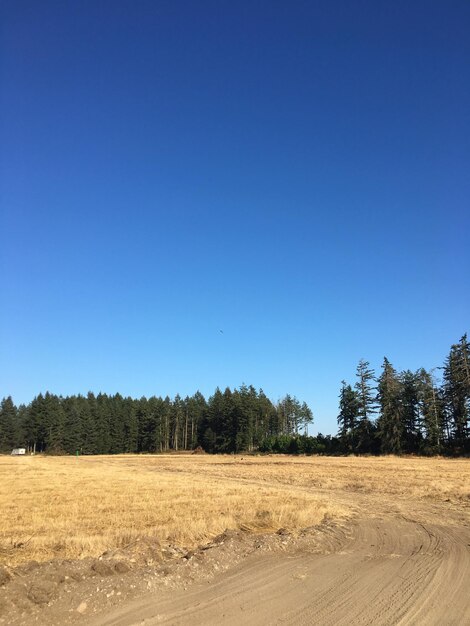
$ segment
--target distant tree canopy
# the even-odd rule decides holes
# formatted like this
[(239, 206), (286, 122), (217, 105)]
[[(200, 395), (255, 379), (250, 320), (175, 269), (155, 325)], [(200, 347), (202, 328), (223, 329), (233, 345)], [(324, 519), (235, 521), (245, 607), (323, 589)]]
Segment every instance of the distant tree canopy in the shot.
[[(15, 447), (25, 447), (32, 451), (56, 454), (103, 454), (157, 452), (190, 450), (200, 446), (209, 453), (227, 453), (256, 450), (269, 453), (310, 454), (412, 453), (425, 454), (470, 454), (470, 347), (465, 334), (458, 343), (452, 345), (443, 367), (428, 371), (424, 370), (397, 372), (388, 359), (384, 358), (381, 374), (377, 377), (365, 359), (359, 362), (354, 386), (343, 381), (339, 398), (338, 437), (318, 435), (313, 437), (307, 435), (309, 425), (313, 423), (312, 411), (307, 404), (288, 394), (274, 404), (261, 390), (244, 385), (237, 389), (216, 390), (207, 400), (199, 391), (192, 396), (156, 397), (134, 399), (117, 394), (110, 396), (102, 393), (61, 397), (48, 392), (35, 397), (29, 405), (15, 406), (11, 397), (4, 398), (0, 405), (0, 452), (8, 452)], [(443, 370), (442, 381), (438, 382), (432, 372), (437, 369)]]
[(110, 396), (102, 393), (62, 397), (50, 393), (40, 394), (27, 406), (15, 407), (11, 397), (3, 399), (0, 408), (0, 452), (8, 452), (15, 447), (25, 447), (32, 451), (54, 454), (101, 454), (158, 452), (188, 450), (201, 446), (208, 452), (235, 452), (256, 450), (269, 437), (298, 437), (300, 432), (305, 433), (308, 425), (313, 422), (312, 412), (306, 404), (289, 394), (274, 404), (261, 390), (257, 391), (253, 386), (242, 385), (239, 389), (217, 389), (207, 401), (200, 392), (184, 398), (177, 395), (172, 399), (159, 397), (134, 399), (117, 394)]
[[(383, 362), (381, 374), (377, 378), (366, 361), (360, 361), (356, 372), (357, 381), (354, 387), (343, 381), (339, 397), (338, 434), (341, 451), (352, 453), (373, 453), (466, 454), (470, 453), (470, 347), (465, 334), (459, 342), (451, 346), (450, 352), (442, 368), (434, 368), (429, 372), (422, 368), (415, 372), (408, 370), (398, 373), (386, 357)], [(444, 371), (442, 380), (439, 384), (433, 374), (436, 369)], [(378, 410), (378, 417), (374, 420), (370, 416)]]

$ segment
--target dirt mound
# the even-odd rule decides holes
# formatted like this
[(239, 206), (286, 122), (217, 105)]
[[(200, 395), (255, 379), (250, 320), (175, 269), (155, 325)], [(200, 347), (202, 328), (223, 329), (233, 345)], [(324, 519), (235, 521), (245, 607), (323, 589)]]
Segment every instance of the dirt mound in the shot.
[(107, 552), (97, 559), (88, 558), (76, 561), (53, 561), (46, 563), (29, 562), (8, 572), (4, 569), (4, 582), (0, 596), (0, 623), (12, 625), (29, 624), (40, 616), (41, 623), (54, 624), (69, 624), (116, 605), (153, 590), (186, 588), (196, 580), (210, 581), (214, 576), (228, 569), (254, 552), (284, 550), (289, 540), (294, 541), (293, 537), (271, 535), (263, 537), (240, 531), (226, 530), (208, 543), (191, 550), (169, 544), (164, 545), (146, 540), (137, 541), (120, 549)]
[(8, 582), (9, 582), (11, 578), (11, 574), (9, 572), (5, 567), (1, 566), (0, 567), (0, 587), (4, 585)]
[(161, 562), (164, 558), (162, 547), (158, 539), (154, 539), (142, 538), (118, 549), (105, 552), (100, 559), (105, 561), (109, 560), (127, 562), (131, 567), (138, 566), (147, 566), (154, 565)]
[(206, 454), (205, 450), (200, 446), (198, 446), (193, 450), (192, 454)]

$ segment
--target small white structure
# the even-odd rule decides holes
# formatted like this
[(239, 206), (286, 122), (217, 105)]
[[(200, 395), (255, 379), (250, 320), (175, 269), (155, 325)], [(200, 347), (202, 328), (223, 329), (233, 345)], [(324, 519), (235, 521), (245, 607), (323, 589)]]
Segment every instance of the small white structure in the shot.
[(12, 450), (11, 455), (16, 455), (14, 456), (21, 455), (25, 455), (26, 453), (26, 449), (24, 448), (16, 448)]

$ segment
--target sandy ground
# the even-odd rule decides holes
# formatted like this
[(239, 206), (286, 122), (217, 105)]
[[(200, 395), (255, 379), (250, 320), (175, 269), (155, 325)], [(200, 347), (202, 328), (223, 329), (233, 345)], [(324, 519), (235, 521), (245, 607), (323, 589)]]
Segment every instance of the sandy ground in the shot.
[(92, 620), (91, 625), (126, 626), (132, 624), (226, 624), (289, 624), (301, 626), (311, 624), (422, 624), (457, 625), (470, 624), (470, 531), (468, 515), (444, 505), (418, 506), (414, 503), (388, 501), (379, 503), (376, 497), (355, 495), (350, 499), (357, 512), (356, 518), (344, 526), (333, 526), (311, 537), (311, 541), (300, 545), (295, 542), (283, 553), (269, 554), (251, 553), (240, 563), (209, 583), (197, 584), (188, 590), (146, 595)]
[(350, 519), (339, 522), (326, 522), (295, 536), (283, 532), (266, 536), (234, 531), (225, 533), (212, 542), (188, 553), (170, 547), (132, 546), (127, 551), (78, 562), (67, 561), (20, 567), (3, 587), (4, 598), (0, 602), (0, 623), (14, 625), (38, 623), (51, 625), (76, 624), (117, 626), (167, 624), (215, 625), (328, 624), (411, 624), (470, 625), (470, 515), (467, 505), (455, 501), (433, 502), (345, 490), (323, 494), (352, 510)]

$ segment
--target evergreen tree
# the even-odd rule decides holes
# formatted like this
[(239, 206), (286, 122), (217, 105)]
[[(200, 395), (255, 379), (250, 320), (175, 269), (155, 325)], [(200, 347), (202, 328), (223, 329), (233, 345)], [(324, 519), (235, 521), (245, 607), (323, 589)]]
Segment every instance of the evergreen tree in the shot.
[(361, 359), (357, 367), (356, 374), (358, 380), (355, 385), (359, 405), (358, 410), (359, 419), (356, 430), (357, 432), (357, 443), (356, 450), (359, 452), (371, 452), (374, 448), (374, 430), (371, 419), (376, 410), (376, 399), (375, 388), (373, 384), (375, 381), (375, 375), (373, 370), (369, 368), (369, 362)]
[(48, 419), (46, 409), (45, 397), (41, 393), (33, 399), (29, 406), (25, 416), (25, 420), (23, 424), (27, 447), (33, 452), (41, 452), (45, 450), (46, 446), (47, 424)]
[(350, 453), (356, 450), (358, 445), (358, 437), (359, 403), (358, 392), (343, 380), (340, 393), (339, 410), (339, 414), (337, 419), (339, 428), (339, 436), (343, 451)]
[(24, 405), (20, 405), (16, 410), (16, 416), (14, 426), (14, 443), (13, 447), (26, 447), (26, 439), (24, 430), (24, 426), (28, 412), (28, 406)]
[(258, 406), (259, 422), (256, 431), (254, 444), (258, 445), (267, 437), (278, 433), (278, 418), (276, 408), (265, 394), (261, 388), (258, 397)]
[(309, 425), (313, 424), (314, 420), (313, 412), (312, 411), (305, 401), (301, 405), (300, 410), (301, 422), (305, 437), (307, 435), (308, 427)]
[(439, 454), (441, 450), (443, 437), (444, 405), (441, 393), (433, 379), (432, 374), (421, 368), (417, 373), (419, 393), (418, 393), (420, 408), (421, 422), (424, 433), (423, 452), (430, 454)]
[(125, 453), (136, 453), (138, 450), (138, 422), (135, 407), (138, 401), (135, 401), (129, 397), (123, 400), (123, 447), (122, 451)]
[(102, 405), (106, 419), (108, 429), (107, 431), (108, 451), (112, 454), (123, 452), (126, 446), (124, 425), (128, 418), (126, 405), (123, 397), (118, 393), (113, 396), (104, 396), (103, 405)]
[(257, 396), (256, 391), (253, 387), (248, 388), (244, 383), (239, 390), (235, 389), (233, 396), (233, 427), (235, 439), (234, 444), (234, 451), (252, 450), (253, 440), (253, 432), (255, 421)]
[(82, 420), (80, 400), (80, 396), (72, 396), (64, 399), (62, 403), (64, 414), (64, 424), (63, 445), (63, 449), (70, 454), (74, 454), (77, 450), (79, 451), (82, 445)]
[(402, 420), (403, 411), (402, 402), (402, 390), (399, 378), (395, 370), (387, 358), (384, 358), (382, 373), (378, 381), (378, 399), (380, 407), (380, 415), (378, 423), (378, 428), (381, 441), (382, 452), (389, 453), (399, 454), (402, 450), (403, 425)]
[(3, 399), (0, 406), (0, 452), (11, 452), (11, 448), (18, 446), (17, 437), (18, 432), (17, 421), (17, 410), (10, 395), (8, 397)]
[(457, 446), (462, 449), (470, 449), (469, 442), (470, 398), (470, 347), (467, 339), (467, 335), (464, 335), (458, 344), (452, 345), (449, 355), (446, 360), (444, 368), (444, 395), (452, 423), (453, 436)]
[(95, 396), (92, 392), (88, 392), (86, 399), (79, 397), (78, 403), (80, 407), (81, 421), (82, 430), (81, 437), (81, 443), (80, 452), (84, 454), (97, 454), (102, 453), (99, 446), (102, 439), (101, 433), (101, 429), (99, 425), (98, 404)]
[(227, 386), (223, 394), (222, 405), (222, 409), (219, 416), (219, 420), (217, 432), (217, 451), (222, 452), (235, 452), (237, 449), (237, 438), (238, 422), (240, 414), (240, 405), (237, 398)]
[(414, 373), (409, 370), (407, 370), (400, 375), (401, 389), (401, 400), (402, 416), (403, 438), (402, 446), (404, 451), (409, 452), (417, 452), (421, 443), (423, 426), (420, 411), (420, 385), (419, 374)]
[(280, 433), (285, 434), (298, 434), (301, 427), (303, 418), (302, 411), (302, 406), (296, 397), (288, 394), (279, 401), (277, 409), (280, 415)]
[(94, 420), (94, 428), (96, 436), (96, 446), (98, 454), (109, 454), (111, 449), (110, 434), (110, 426), (111, 416), (110, 405), (107, 394), (100, 393), (96, 396), (96, 400), (92, 416)]
[(200, 429), (200, 424), (202, 423), (207, 410), (207, 404), (203, 395), (198, 390), (193, 396), (189, 398), (186, 404), (188, 413), (188, 426), (187, 445), (187, 449), (192, 449), (197, 445), (198, 437), (198, 433)]
[(44, 399), (44, 409), (46, 434), (44, 450), (50, 453), (60, 454), (64, 452), (64, 441), (65, 419), (65, 415), (62, 403), (62, 398), (50, 393), (46, 393)]
[(134, 402), (133, 407), (134, 414), (137, 425), (138, 432), (137, 451), (140, 452), (148, 452), (152, 451), (153, 436), (155, 428), (151, 418), (150, 401), (143, 397), (141, 399)]
[(181, 432), (183, 424), (184, 416), (184, 408), (183, 403), (181, 398), (178, 393), (174, 399), (172, 403), (171, 410), (171, 428), (172, 432), (171, 441), (171, 446), (173, 450), (179, 450), (182, 441)]
[(147, 452), (156, 452), (165, 450), (166, 440), (167, 442), (166, 431), (166, 427), (168, 423), (168, 416), (170, 408), (170, 403), (168, 398), (164, 399), (153, 396), (145, 402), (143, 398), (140, 403), (140, 413), (139, 430), (140, 450)]
[(163, 403), (159, 406), (160, 412), (159, 427), (160, 425), (160, 451), (167, 451), (170, 449), (171, 435), (171, 415), (172, 405), (170, 397), (166, 396), (163, 401)]

